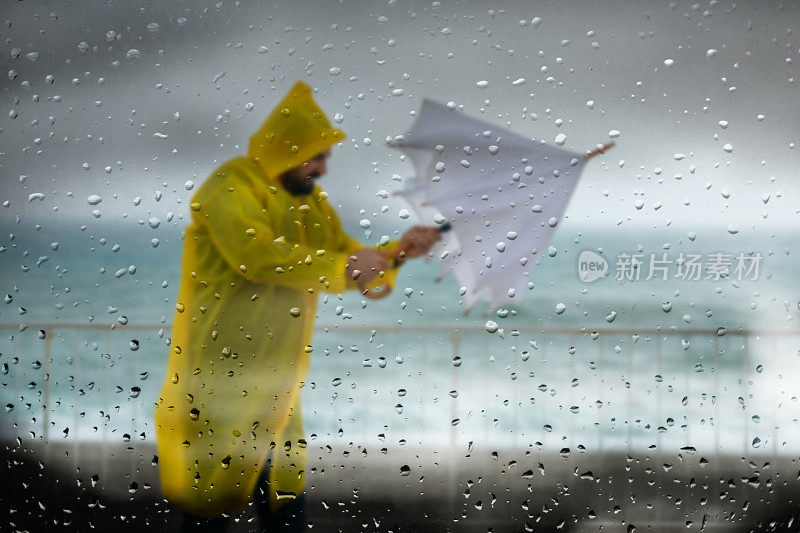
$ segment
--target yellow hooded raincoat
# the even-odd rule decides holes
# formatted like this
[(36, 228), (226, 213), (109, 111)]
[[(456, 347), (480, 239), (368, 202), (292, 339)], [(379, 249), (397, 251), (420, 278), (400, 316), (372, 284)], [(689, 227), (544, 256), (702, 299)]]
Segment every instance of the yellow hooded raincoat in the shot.
[[(303, 490), (306, 456), (301, 417), (300, 390), (309, 365), (313, 324), (319, 291), (338, 293), (356, 286), (345, 279), (345, 266), (350, 254), (363, 246), (344, 232), (337, 216), (318, 187), (307, 196), (291, 196), (276, 179), (283, 172), (299, 165), (344, 139), (344, 133), (333, 128), (304, 83), (297, 83), (251, 138), (248, 156), (231, 160), (213, 172), (191, 200), (191, 223), (185, 233), (182, 272), (166, 378), (155, 411), (155, 418), (162, 487), (165, 496), (185, 511), (202, 517), (244, 510), (271, 449), (270, 500), (274, 509)], [(381, 282), (391, 284), (394, 273), (389, 271)]]

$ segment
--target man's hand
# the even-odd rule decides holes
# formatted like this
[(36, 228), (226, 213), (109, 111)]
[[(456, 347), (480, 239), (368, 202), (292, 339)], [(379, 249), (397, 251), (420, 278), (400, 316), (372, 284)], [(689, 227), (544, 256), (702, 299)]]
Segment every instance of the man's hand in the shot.
[(362, 248), (351, 255), (346, 267), (346, 274), (349, 279), (353, 279), (363, 292), (367, 284), (375, 278), (381, 271), (385, 271), (389, 269), (389, 261), (380, 253), (372, 249), (366, 248)]
[(431, 247), (443, 237), (440, 234), (435, 226), (413, 226), (402, 236), (396, 248), (405, 252), (402, 257), (406, 259), (414, 258), (428, 253)]

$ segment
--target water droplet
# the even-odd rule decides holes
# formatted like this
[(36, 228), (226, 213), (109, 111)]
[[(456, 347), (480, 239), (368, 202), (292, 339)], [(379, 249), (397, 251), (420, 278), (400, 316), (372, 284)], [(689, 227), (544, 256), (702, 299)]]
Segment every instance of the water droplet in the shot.
[(301, 311), (299, 307), (293, 307), (289, 310), (289, 314), (293, 317), (298, 317), (301, 315)]
[(566, 309), (566, 305), (560, 302), (557, 305), (556, 303), (555, 310), (558, 315), (559, 313), (559, 315), (564, 313)]
[(485, 327), (486, 331), (490, 333), (494, 333), (498, 331), (499, 327), (499, 325), (495, 322), (491, 320), (490, 320), (486, 322)]
[(331, 382), (332, 386), (336, 387), (342, 384), (342, 379), (338, 377), (335, 377)]
[(409, 465), (402, 465), (400, 469), (400, 475), (403, 476), (408, 476), (410, 473), (410, 469)]
[(195, 420), (195, 421), (199, 419), (200, 413), (198, 409), (196, 408), (192, 408), (189, 412), (189, 416), (191, 420)]
[(559, 146), (563, 146), (565, 144), (567, 137), (564, 133), (559, 133), (555, 138), (554, 143)]
[(485, 80), (480, 80), (482, 81), (478, 81), (476, 84), (477, 87), (483, 89), (487, 88), (489, 86), (489, 82)]
[(671, 302), (667, 301), (664, 301), (661, 306), (663, 311), (666, 313), (670, 312), (672, 310), (672, 306)]

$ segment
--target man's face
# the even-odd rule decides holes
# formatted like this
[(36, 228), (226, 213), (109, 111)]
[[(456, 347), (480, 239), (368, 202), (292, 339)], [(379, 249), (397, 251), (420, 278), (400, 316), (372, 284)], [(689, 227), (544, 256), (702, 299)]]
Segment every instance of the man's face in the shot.
[(298, 167), (293, 168), (283, 173), (280, 177), (281, 185), (291, 194), (297, 196), (307, 195), (313, 191), (315, 181), (326, 173), (326, 161), (330, 154), (330, 149), (315, 156)]

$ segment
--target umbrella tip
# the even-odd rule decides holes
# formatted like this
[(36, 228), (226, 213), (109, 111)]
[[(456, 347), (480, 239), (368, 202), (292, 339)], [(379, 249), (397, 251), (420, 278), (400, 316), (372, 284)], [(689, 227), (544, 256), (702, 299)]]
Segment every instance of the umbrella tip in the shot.
[(615, 142), (612, 141), (601, 146), (596, 148), (587, 154), (586, 153), (585, 159), (587, 160), (598, 155), (603, 154), (607, 150), (615, 146)]

